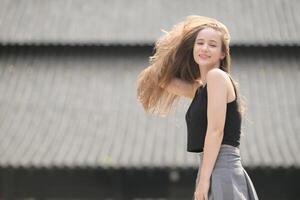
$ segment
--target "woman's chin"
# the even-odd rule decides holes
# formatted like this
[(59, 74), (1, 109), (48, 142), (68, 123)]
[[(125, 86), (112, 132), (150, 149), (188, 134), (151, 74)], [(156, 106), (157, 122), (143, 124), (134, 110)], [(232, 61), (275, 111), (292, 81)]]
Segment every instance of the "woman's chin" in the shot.
[(202, 61), (203, 62), (198, 62), (199, 66), (206, 67), (212, 66), (214, 64), (210, 62), (206, 62)]

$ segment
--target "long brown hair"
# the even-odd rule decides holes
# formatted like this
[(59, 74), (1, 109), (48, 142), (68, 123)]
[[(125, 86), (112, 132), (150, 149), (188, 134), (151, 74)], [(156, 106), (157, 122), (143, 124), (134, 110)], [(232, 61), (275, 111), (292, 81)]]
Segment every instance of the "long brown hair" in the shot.
[[(193, 15), (186, 17), (185, 20), (175, 25), (170, 32), (166, 32), (166, 34), (156, 42), (154, 48), (155, 52), (154, 55), (150, 57), (149, 62), (150, 65), (138, 75), (137, 86), (137, 95), (138, 101), (142, 104), (145, 111), (155, 113), (164, 116), (168, 114), (175, 102), (178, 102), (180, 96), (170, 93), (164, 89), (170, 82), (175, 77), (192, 84), (198, 79), (201, 78), (199, 67), (193, 57), (193, 49), (195, 40), (199, 31), (205, 28), (209, 27), (221, 32), (222, 38), (222, 50), (225, 54), (225, 58), (221, 60), (219, 68), (226, 72), (230, 75), (231, 60), (229, 47), (230, 37), (228, 29), (220, 22), (211, 18)], [(240, 105), (240, 112), (242, 112), (244, 107)], [(238, 88), (238, 84), (234, 81), (236, 88)]]

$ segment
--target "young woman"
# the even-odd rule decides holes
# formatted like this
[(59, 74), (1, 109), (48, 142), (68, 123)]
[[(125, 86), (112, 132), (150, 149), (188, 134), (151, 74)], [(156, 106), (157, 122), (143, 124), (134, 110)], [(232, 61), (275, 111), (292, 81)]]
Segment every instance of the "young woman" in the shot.
[(137, 97), (142, 104), (146, 112), (153, 112), (165, 116), (180, 96), (193, 99), (186, 113), (187, 133), (187, 151), (200, 153), (200, 164), (195, 186), (194, 200), (247, 200), (258, 199), (255, 189), (250, 178), (241, 163), (239, 146), (240, 142), (242, 114), (244, 109), (239, 96), (236, 82), (230, 77), (230, 53), (229, 48), (230, 36), (227, 27), (215, 19), (199, 16), (188, 16), (184, 21), (174, 26), (173, 29), (156, 42), (155, 47), (156, 52), (150, 59), (150, 66), (140, 73), (137, 82)]

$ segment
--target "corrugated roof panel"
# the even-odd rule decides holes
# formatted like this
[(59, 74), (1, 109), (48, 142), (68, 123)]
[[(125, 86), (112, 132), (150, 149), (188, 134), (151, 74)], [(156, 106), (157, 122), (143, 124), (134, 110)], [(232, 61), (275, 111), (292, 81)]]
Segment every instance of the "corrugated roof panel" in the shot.
[(160, 30), (162, 29), (169, 30), (175, 24), (182, 20), (185, 16), (194, 14), (199, 15), (203, 15), (215, 18), (226, 24), (231, 32), (233, 45), (300, 45), (300, 39), (299, 33), (300, 22), (299, 17), (300, 3), (296, 0), (275, 0), (261, 1), (257, 0), (241, 1), (234, 1), (230, 0), (220, 1), (215, 0), (207, 1), (200, 1), (194, 0), (187, 3), (183, 1), (158, 1), (140, 2), (135, 0), (127, 1), (112, 0), (104, 3), (102, 1), (92, 0), (87, 3), (81, 0), (67, 1), (40, 1), (30, 0), (21, 2), (14, 0), (2, 2), (1, 9), (3, 11), (0, 20), (0, 44), (48, 44), (50, 43), (68, 45), (72, 44), (103, 45), (110, 44), (133, 45), (141, 45), (146, 44), (150, 45), (163, 34)]
[[(136, 100), (135, 81), (138, 73), (147, 65), (149, 52), (131, 49), (123, 50), (112, 49), (83, 51), (44, 50), (40, 48), (34, 50), (0, 53), (0, 130), (1, 166), (28, 167), (109, 167), (118, 168), (165, 167), (176, 168), (197, 167), (199, 159), (197, 155), (186, 152), (186, 128), (184, 117), (189, 101), (182, 98), (182, 108), (171, 114), (169, 118), (159, 118), (145, 114)], [(243, 133), (241, 146), (242, 160), (245, 166), (250, 167), (264, 166), (269, 167), (279, 167), (300, 166), (299, 151), (300, 138), (298, 134), (300, 113), (299, 108), (300, 97), (296, 85), (300, 77), (298, 49), (273, 49), (250, 50), (244, 49), (232, 52), (233, 58), (232, 74), (235, 79), (239, 81), (242, 95), (246, 97), (248, 108), (248, 113), (243, 121)]]

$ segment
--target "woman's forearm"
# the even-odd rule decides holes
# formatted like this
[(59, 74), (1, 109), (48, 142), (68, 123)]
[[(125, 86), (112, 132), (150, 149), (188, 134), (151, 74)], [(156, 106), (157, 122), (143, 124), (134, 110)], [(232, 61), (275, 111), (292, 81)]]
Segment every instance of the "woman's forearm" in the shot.
[(200, 167), (201, 167), (200, 174), (200, 180), (208, 181), (209, 180), (211, 175), (217, 158), (220, 148), (223, 137), (223, 132), (221, 131), (207, 131), (205, 142), (204, 146), (202, 163)]
[(193, 99), (196, 88), (199, 87), (199, 83), (195, 82), (193, 83), (189, 83), (178, 78), (173, 78), (167, 86), (160, 86), (165, 89), (169, 92), (180, 96), (185, 96), (185, 97)]

